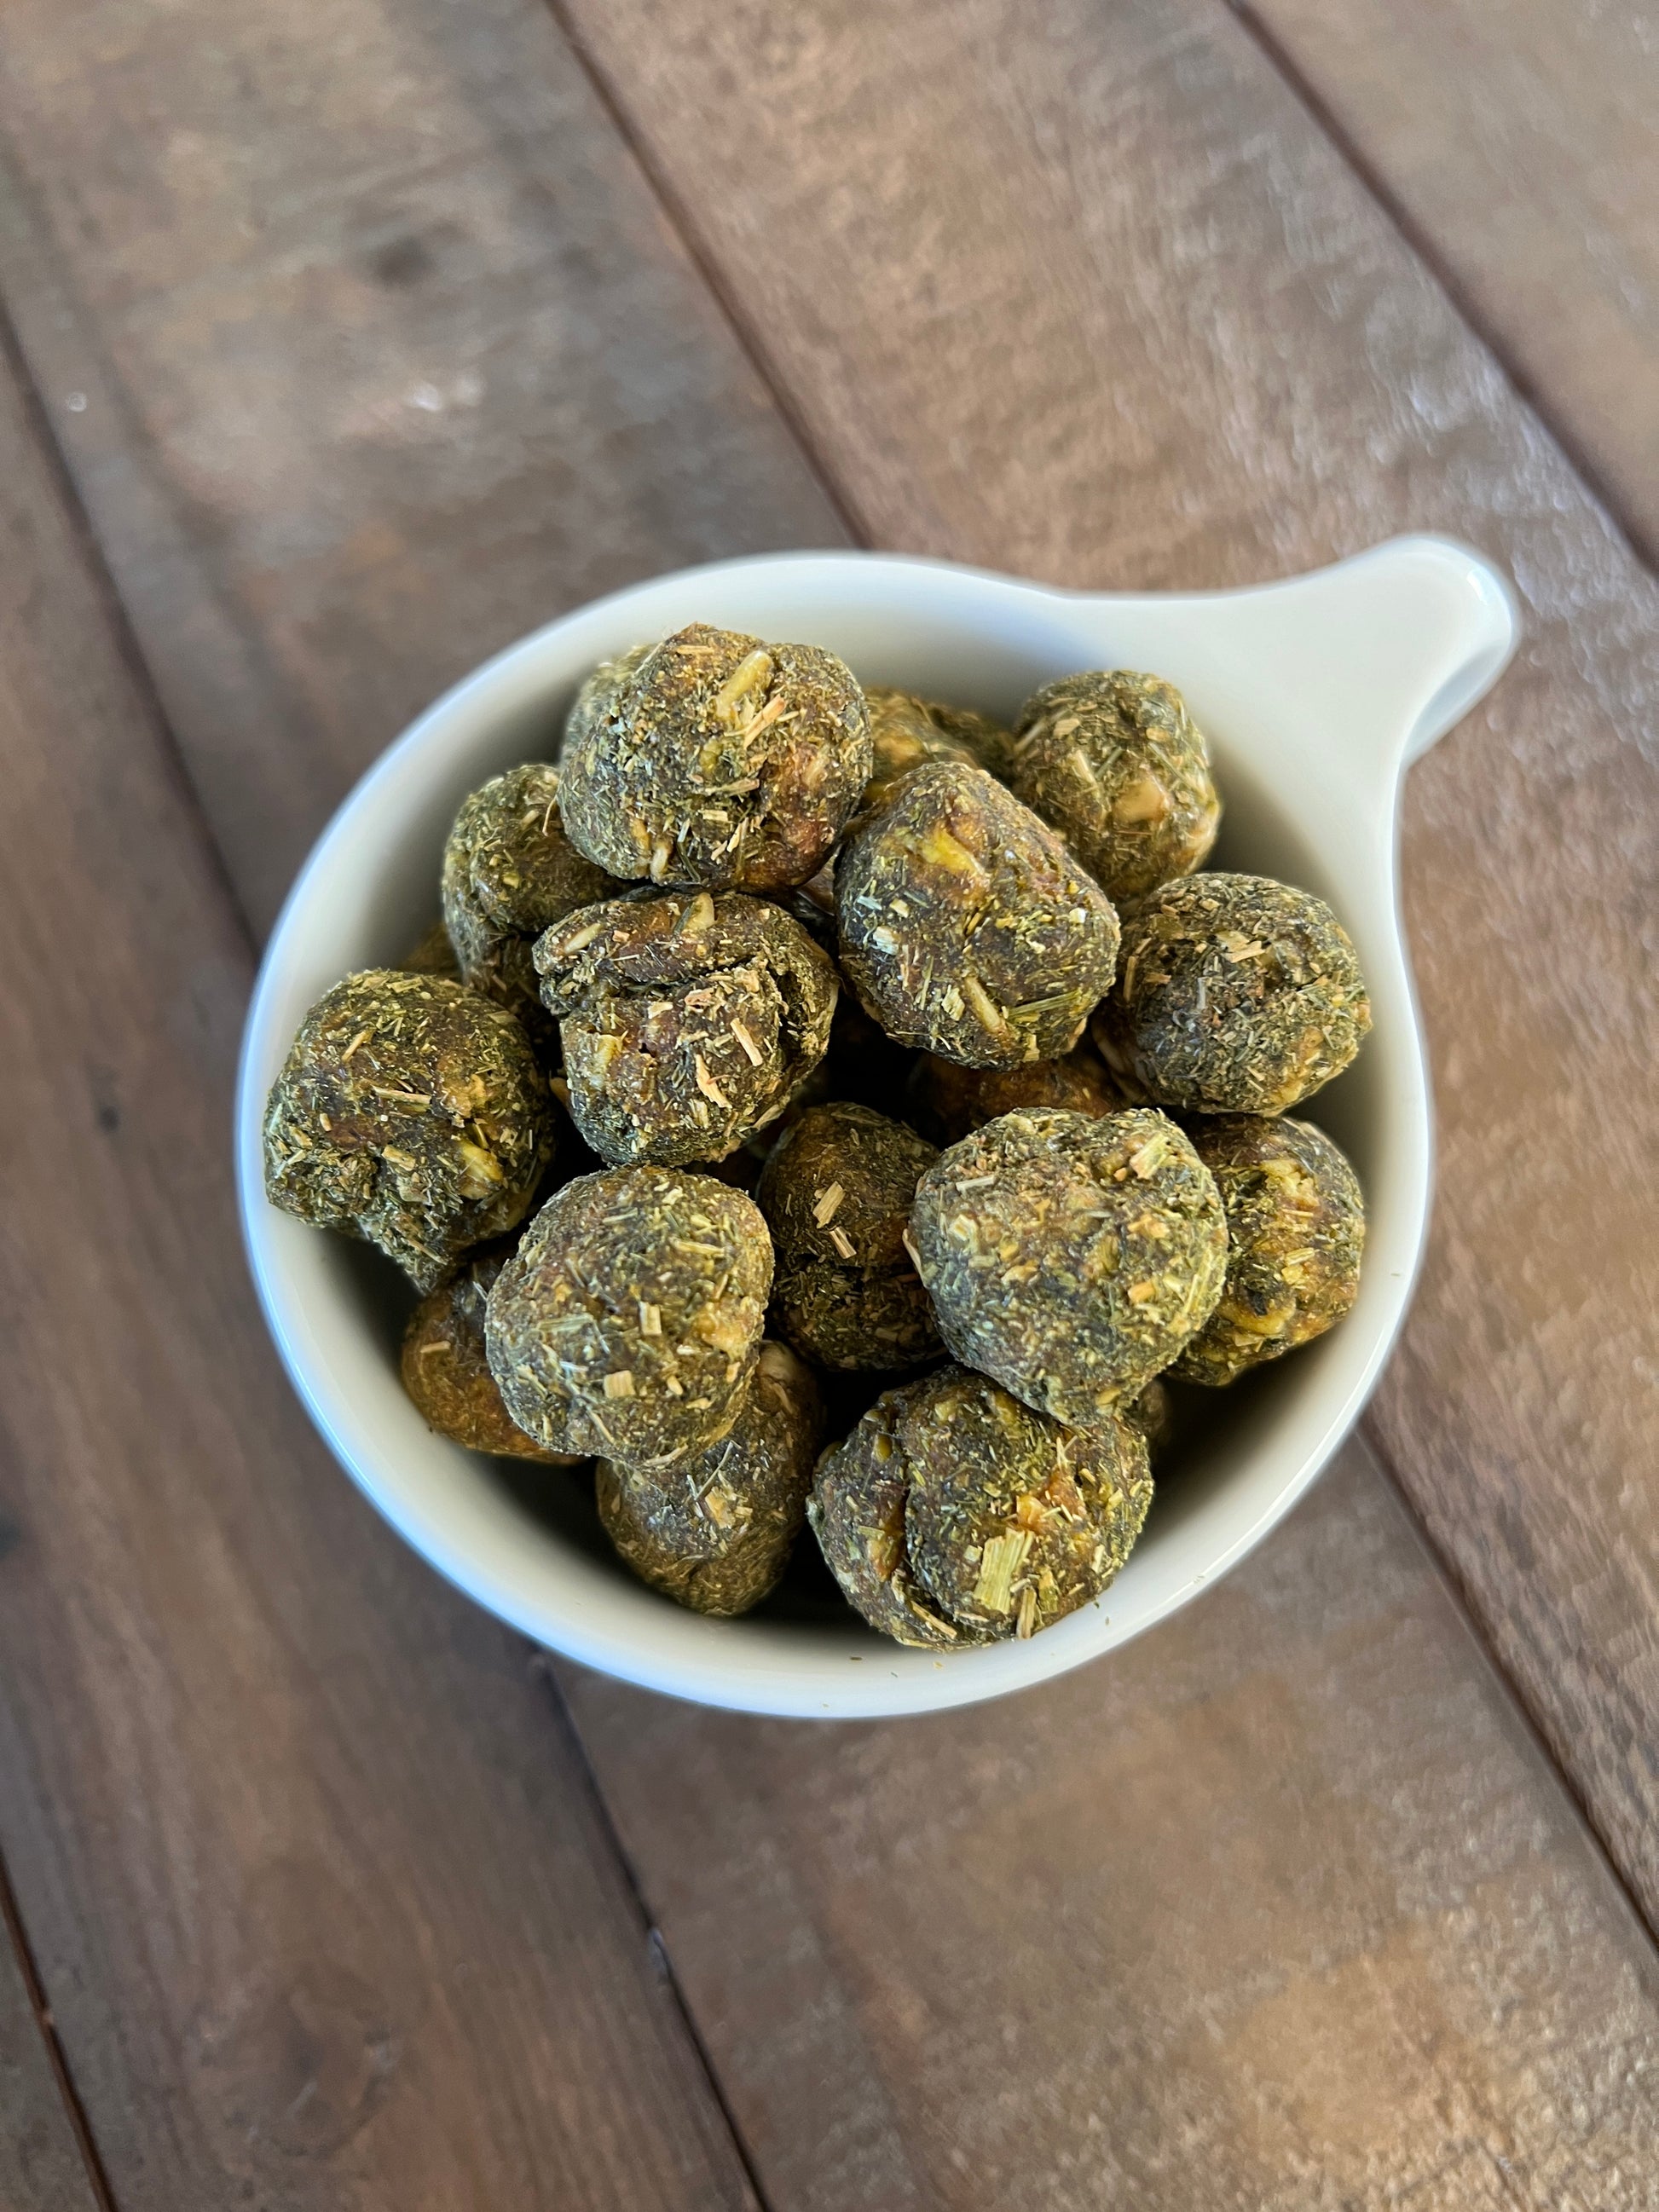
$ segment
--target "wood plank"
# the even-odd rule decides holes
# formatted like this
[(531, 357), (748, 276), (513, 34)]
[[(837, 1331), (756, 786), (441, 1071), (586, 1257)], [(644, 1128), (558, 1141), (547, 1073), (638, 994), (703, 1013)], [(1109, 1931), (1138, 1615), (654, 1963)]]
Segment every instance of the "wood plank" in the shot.
[(740, 2162), (587, 1787), (583, 1762), (520, 1642), (460, 1601), (391, 1539), (309, 1431), (266, 1343), (239, 1251), (228, 1158), (233, 1065), (249, 965), (243, 940), (9, 380), (0, 380), (0, 927), (10, 977), (0, 1008), (12, 1135), (0, 1173), (3, 1510), (10, 1540), (0, 1566), (0, 1842), (76, 2084), (121, 2212), (195, 2212), (246, 2202), (342, 2212), (456, 2207), (735, 2208), (752, 2203)]
[[(1659, 1304), (1659, 1248), (1639, 1206), (1659, 1144), (1649, 1042), (1659, 1030), (1650, 934), (1658, 816), (1651, 749), (1659, 593), (1557, 449), (1234, 15), (1212, 0), (1061, 0), (1037, 20), (1012, 0), (930, 0), (872, 26), (852, 0), (819, 0), (781, 19), (754, 0), (714, 10), (660, 10), (644, 0), (562, 0), (847, 501), (878, 539), (1085, 586), (1228, 585), (1315, 564), (1406, 527), (1439, 527), (1487, 547), (1515, 575), (1525, 603), (1527, 640), (1499, 694), (1412, 774), (1403, 821), (1406, 896), (1438, 1081), (1441, 1157), (1434, 1245), (1405, 1343), (1379, 1397), (1371, 1428), (1621, 1867), (1659, 1926), (1659, 1401), (1644, 1326)], [(738, 86), (744, 161), (726, 158)]]
[(1233, 0), (1261, 27), (1447, 275), (1471, 313), (1596, 479), (1651, 566), (1659, 563), (1659, 49), (1650, 11), (1638, 7), (1561, 7), (1543, 0)]
[(1274, 2212), (1540, 2212), (1558, 2205), (1653, 2212), (1653, 2069), (1659, 2062), (1659, 1962), (1506, 1692), (1482, 1658), (1397, 1497), (1357, 1443), (1291, 1522), (1208, 1599), (1100, 1665), (1000, 1705), (905, 1723), (813, 1729), (674, 1708), (596, 1677), (562, 1669), (685, 1990), (769, 2203), (819, 2212), (968, 2212), (1007, 2204), (1056, 2212), (1271, 2206)]
[(587, 82), (534, 0), (339, 0), (323, 39), (307, 0), (246, 9), (196, 0), (157, 9), (143, 0), (18, 0), (0, 46), (0, 282), (140, 633), (159, 693), (252, 916), (266, 925), (320, 823), (359, 772), (416, 710), (499, 644), (638, 574), (738, 550), (840, 540), (843, 528), (675, 241)]
[[(14, 1925), (7, 1911), (3, 1875), (0, 1874), (0, 2212), (100, 2212), (100, 2201), (88, 2172), (70, 2110), (48, 2047), (50, 2026), (40, 2017)], [(5, 1543), (6, 1527), (0, 1525), (0, 1547)]]

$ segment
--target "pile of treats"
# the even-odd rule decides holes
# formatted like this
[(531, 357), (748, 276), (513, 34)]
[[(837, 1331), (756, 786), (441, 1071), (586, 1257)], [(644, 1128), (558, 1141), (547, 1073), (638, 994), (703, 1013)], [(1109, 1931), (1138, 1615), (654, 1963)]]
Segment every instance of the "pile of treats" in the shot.
[[(269, 1098), (268, 1193), (279, 1207), (378, 1245), (422, 1293), (403, 1348), (405, 1386), (433, 1428), (477, 1450), (592, 1469), (599, 1515), (620, 1556), (647, 1584), (703, 1613), (739, 1614), (774, 1588), (807, 1521), (842, 1591), (866, 1620), (902, 1643), (945, 1651), (1037, 1632), (1100, 1595), (1144, 1524), (1170, 1401), (1160, 1377), (1217, 1389), (1329, 1329), (1357, 1296), (1364, 1211), (1353, 1170), (1328, 1137), (1291, 1112), (1353, 1059), (1370, 1018), (1352, 943), (1319, 899), (1269, 878), (1202, 871), (1220, 815), (1204, 740), (1170, 684), (1127, 671), (1073, 674), (1036, 693), (1009, 731), (973, 713), (860, 684), (832, 653), (695, 624), (596, 670), (569, 712), (557, 763), (516, 766), (465, 799), (442, 861), (442, 924), (400, 967), (350, 975), (311, 1010)], [(830, 1442), (825, 1406), (849, 1400), (860, 1416)]]

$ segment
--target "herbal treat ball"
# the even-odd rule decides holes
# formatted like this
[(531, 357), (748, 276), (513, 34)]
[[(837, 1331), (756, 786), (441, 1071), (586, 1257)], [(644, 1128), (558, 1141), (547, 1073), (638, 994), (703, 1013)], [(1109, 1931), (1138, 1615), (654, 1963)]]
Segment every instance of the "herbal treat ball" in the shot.
[(957, 1358), (990, 1375), (1030, 1406), (1073, 1427), (1091, 1428), (1119, 1410), (1176, 1358), (1208, 1317), (1220, 1295), (1228, 1253), (1224, 1217), (1213, 1180), (1188, 1139), (1164, 1115), (1139, 1109), (1101, 1119), (1056, 1109), (1011, 1113), (948, 1149), (920, 1181), (910, 1224), (911, 1245), (945, 1344)]
[(775, 1325), (799, 1352), (831, 1369), (900, 1370), (938, 1355), (941, 1349), (928, 1301), (903, 1241), (918, 1180), (939, 1154), (907, 1126), (858, 1103), (834, 1103), (807, 1109), (780, 1140), (763, 1170), (756, 1195), (771, 1230), (776, 1257)]
[(637, 895), (580, 909), (539, 939), (533, 953), (546, 1007), (559, 1018), (570, 1110), (581, 1135), (595, 1152), (611, 1162), (671, 1164), (722, 1158), (785, 1111), (792, 1092), (825, 1054), (838, 987), (835, 966), (798, 923), (775, 904), (738, 894), (685, 891), (655, 896)]
[(811, 1373), (786, 1346), (769, 1341), (760, 1346), (758, 1364), (735, 1423), (726, 1437), (658, 1475), (635, 1474), (616, 1462), (600, 1460), (596, 1472), (599, 1517), (623, 1559), (641, 1579), (695, 1612), (728, 1617), (745, 1613), (769, 1594), (783, 1571), (802, 1524), (823, 1424), (822, 1401)]
[(1079, 673), (1046, 686), (1026, 702), (1016, 726), (1006, 775), (1015, 793), (1062, 836), (1084, 866), (1114, 901), (1129, 901), (1200, 866), (1214, 842), (1221, 811), (1203, 738), (1193, 723), (1179, 691), (1157, 677), (1121, 670)]
[(617, 877), (770, 892), (807, 881), (828, 858), (869, 778), (872, 757), (867, 712), (858, 684), (845, 664), (816, 646), (765, 643), (753, 637), (694, 623), (599, 684), (598, 696), (574, 711), (561, 757), (561, 803), (568, 835), (585, 854)]
[(578, 1463), (568, 1455), (549, 1451), (532, 1440), (510, 1419), (488, 1365), (483, 1342), (486, 1298), (510, 1249), (501, 1245), (474, 1260), (423, 1299), (410, 1318), (404, 1339), (400, 1364), (404, 1387), (432, 1429), (474, 1450), (562, 1465)]
[(886, 800), (857, 823), (836, 860), (836, 886), (842, 968), (866, 1009), (895, 1039), (978, 1067), (1009, 1067), (1068, 1053), (1113, 976), (1119, 935), (1115, 909), (1074, 863), (1060, 839), (986, 771), (940, 761), (916, 768), (893, 786)]
[(1363, 1199), (1355, 1173), (1340, 1149), (1320, 1129), (1290, 1117), (1228, 1115), (1195, 1123), (1192, 1140), (1216, 1182), (1228, 1222), (1229, 1255), (1221, 1301), (1170, 1370), (1179, 1380), (1218, 1387), (1322, 1334), (1346, 1316), (1357, 1298), (1364, 1231)]
[(910, 1077), (908, 1094), (917, 1127), (941, 1145), (952, 1144), (1006, 1113), (1036, 1107), (1057, 1107), (1100, 1116), (1121, 1110), (1129, 1103), (1090, 1045), (1081, 1044), (1063, 1059), (1032, 1061), (1008, 1070), (970, 1068), (930, 1054), (918, 1057)]
[(265, 1188), (274, 1204), (309, 1221), (365, 1237), (398, 1263), (422, 1291), (434, 1287), (461, 1254), (516, 1225), (527, 1210), (553, 1146), (553, 1116), (546, 1085), (522, 1026), (504, 1009), (448, 979), (428, 974), (380, 969), (352, 975), (327, 993), (307, 1016), (268, 1100), (264, 1128)]
[(873, 765), (860, 805), (866, 808), (880, 803), (900, 776), (928, 760), (950, 760), (996, 772), (1006, 759), (1011, 741), (1008, 731), (970, 710), (952, 708), (896, 690), (866, 687), (865, 696), (870, 716)]
[(557, 770), (533, 762), (512, 769), (473, 792), (462, 805), (446, 845), (441, 872), (442, 913), (465, 981), (517, 1013), (535, 1042), (553, 1027), (541, 1004), (531, 951), (538, 935), (574, 909), (611, 896), (624, 886), (577, 851), (564, 833), (559, 815)]
[(637, 1470), (668, 1468), (726, 1434), (738, 1417), (756, 1361), (772, 1273), (772, 1249), (763, 1218), (748, 1196), (712, 1179), (653, 1167), (602, 1170), (567, 1183), (539, 1211), (488, 1294), (485, 1333), (488, 1360), (511, 1419), (534, 1440), (554, 1452), (605, 1455)]
[(1126, 925), (1118, 986), (1096, 1017), (1092, 1034), (1109, 1065), (1130, 1095), (1193, 1112), (1279, 1114), (1310, 1095), (1351, 1063), (1370, 1025), (1370, 1006), (1353, 946), (1328, 906), (1311, 895), (1266, 878), (1205, 872), (1167, 883), (1148, 896)]
[(907, 1645), (957, 1649), (1037, 1632), (1099, 1595), (1121, 1567), (1143, 1524), (1152, 1495), (1146, 1439), (1127, 1423), (1111, 1415), (1087, 1436), (1030, 1409), (982, 1375), (952, 1366), (880, 1397), (845, 1441), (820, 1462), (808, 1510), (823, 1552), (849, 1601), (870, 1624)]

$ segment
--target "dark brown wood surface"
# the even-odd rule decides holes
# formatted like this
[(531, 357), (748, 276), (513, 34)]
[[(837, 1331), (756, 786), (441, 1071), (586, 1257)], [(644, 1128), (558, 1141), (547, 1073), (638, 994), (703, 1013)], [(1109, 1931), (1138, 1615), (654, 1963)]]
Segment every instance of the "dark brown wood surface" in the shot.
[(307, 0), (246, 9), (208, 0), (168, 9), (107, 0), (82, 18), (45, 0), (15, 0), (0, 50), (0, 287), (139, 635), (157, 691), (246, 908), (263, 931), (334, 802), (410, 717), (486, 653), (557, 613), (640, 574), (738, 550), (836, 542), (842, 527), (554, 27), (533, 0), (337, 0), (325, 38)]
[(0, 1571), (0, 1844), (73, 2081), (120, 2212), (222, 2212), (234, 2205), (357, 2208), (740, 2208), (750, 2201), (741, 2163), (592, 1798), (582, 1760), (520, 1642), (453, 1596), (374, 1518), (313, 1437), (265, 1343), (239, 1249), (228, 1160), (231, 1079), (249, 960), (205, 843), (10, 382), (0, 381), (0, 938), (8, 948), (0, 1034), (12, 1133), (3, 1166), (3, 1553)]
[(1101, 1665), (1013, 1700), (935, 1718), (823, 1729), (682, 1710), (568, 1669), (575, 1711), (769, 2203), (824, 2212), (969, 2212), (1013, 2205), (1054, 2212), (1271, 2206), (1274, 2212), (1428, 2212), (1650, 2211), (1659, 2201), (1651, 2087), (1659, 2057), (1659, 1965), (1504, 1690), (1490, 1673), (1395, 1495), (1356, 1443), (1291, 1520), (1212, 1595)]
[[(1421, 522), (1462, 528), (1514, 564), (1532, 610), (1528, 656), (1491, 708), (1413, 779), (1407, 865), (1447, 1120), (1437, 1255), (1376, 1433), (1629, 1875), (1650, 1874), (1654, 1519), (1627, 1326), (1652, 1261), (1583, 1159), (1589, 1081), (1620, 1103), (1601, 1169), (1637, 1193), (1643, 804), (1634, 751), (1654, 599), (1570, 471), (1247, 35), (1220, 6), (802, 8), (578, 9), (599, 92), (534, 1), (345, 0), (323, 39), (307, 10), (14, 2), (0, 50), (0, 296), (133, 635), (128, 654), (23, 430), (4, 488), (0, 745), (15, 794), (0, 869), (15, 943), (33, 944), (52, 885), (95, 885), (96, 939), (17, 964), (31, 983), (0, 1002), (29, 1152), (4, 1214), (3, 1499), (21, 1532), (0, 1615), (0, 1833), (81, 2101), (120, 2207), (682, 2204), (743, 2203), (745, 2154), (771, 2207), (1169, 2204), (1652, 2208), (1653, 1954), (1542, 1753), (1363, 1447), (1237, 1577), (1128, 1653), (1028, 1699), (934, 1723), (823, 1731), (693, 1712), (564, 1670), (603, 1807), (549, 1676), (404, 1553), (328, 1465), (276, 1376), (241, 1280), (223, 1163), (228, 1072), (247, 967), (224, 890), (262, 924), (328, 805), (414, 707), (508, 635), (613, 582), (705, 555), (861, 535), (1088, 583), (1246, 581)], [(96, 1393), (64, 1382), (64, 1332), (98, 1348)]]
[[(30, 1984), (20, 1930), (13, 1922), (9, 1899), (0, 1898), (0, 2212), (103, 2212), (76, 2131), (75, 2119), (54, 2064), (50, 2025)], [(0, 1547), (4, 1547), (9, 1523), (0, 1525)]]
[[(1521, 657), (1495, 697), (1412, 774), (1404, 809), (1406, 899), (1437, 1073), (1441, 1155), (1435, 1239), (1413, 1317), (1371, 1427), (1620, 1865), (1659, 1925), (1659, 1413), (1650, 1329), (1659, 1303), (1659, 1246), (1645, 1197), (1659, 1141), (1650, 1054), (1659, 1025), (1653, 945), (1659, 803), (1650, 742), (1659, 673), (1659, 594), (1539, 423), (1231, 12), (1215, 0), (1063, 1), (1033, 20), (1014, 0), (930, 0), (871, 27), (848, 0), (776, 11), (747, 0), (705, 15), (630, 0), (562, 0), (851, 509), (877, 538), (1085, 586), (1225, 585), (1315, 564), (1404, 528), (1439, 527), (1484, 545), (1515, 575), (1527, 621)], [(721, 133), (740, 83), (746, 160), (733, 175)], [(930, 124), (911, 126), (921, 86)]]
[(1659, 557), (1659, 48), (1651, 8), (1638, 3), (1565, 6), (1536, 0), (1237, 0), (1393, 208), (1595, 478), (1650, 563)]

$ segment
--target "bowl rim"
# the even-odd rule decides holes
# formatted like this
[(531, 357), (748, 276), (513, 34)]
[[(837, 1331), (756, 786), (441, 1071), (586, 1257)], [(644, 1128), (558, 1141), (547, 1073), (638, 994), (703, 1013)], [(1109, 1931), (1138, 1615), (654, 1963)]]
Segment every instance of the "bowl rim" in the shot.
[[(528, 1636), (602, 1672), (682, 1698), (761, 1713), (811, 1717), (870, 1717), (943, 1710), (1036, 1684), (1097, 1656), (1167, 1618), (1244, 1558), (1307, 1491), (1352, 1426), (1397, 1338), (1421, 1259), (1431, 1199), (1432, 1141), (1425, 1056), (1398, 910), (1395, 794), (1400, 770), (1441, 731), (1486, 690), (1514, 648), (1513, 605), (1503, 580), (1480, 556), (1448, 539), (1399, 538), (1311, 574), (1241, 590), (1181, 593), (1080, 593), (921, 556), (835, 550), (788, 551), (707, 563), (641, 580), (568, 611), (489, 657), (425, 708), (356, 781), (311, 848), (272, 928), (245, 1021), (235, 1101), (235, 1163), (243, 1239), (266, 1324), (303, 1405), (345, 1471), (408, 1542), (469, 1595)], [(1386, 977), (1369, 951), (1366, 974), (1397, 1024), (1386, 1053), (1409, 1203), (1390, 1225), (1391, 1280), (1362, 1351), (1356, 1341), (1342, 1358), (1344, 1379), (1303, 1437), (1294, 1467), (1200, 1568), (1170, 1576), (1125, 1619), (1121, 1599), (1131, 1570), (1101, 1600), (1032, 1640), (941, 1658), (863, 1638), (832, 1667), (787, 1624), (757, 1642), (754, 1624), (716, 1622), (680, 1610), (639, 1586), (621, 1606), (611, 1576), (571, 1553), (556, 1580), (514, 1569), (501, 1530), (462, 1540), (459, 1496), (447, 1515), (402, 1480), (331, 1365), (331, 1356), (297, 1299), (278, 1242), (287, 1227), (313, 1239), (315, 1232), (279, 1213), (264, 1197), (260, 1136), (275, 1036), (283, 1053), (292, 1027), (276, 1030), (296, 935), (349, 852), (373, 825), (385, 796), (486, 722), (523, 709), (548, 659), (586, 636), (628, 631), (623, 617), (692, 592), (719, 599), (785, 579), (854, 585), (853, 602), (941, 589), (960, 604), (942, 619), (966, 624), (974, 602), (1128, 619), (1155, 607), (1174, 617), (1268, 601), (1338, 575), (1372, 583), (1392, 562), (1416, 562), (1435, 591), (1474, 582), (1486, 604), (1486, 640), (1395, 733), (1391, 756), (1365, 785), (1360, 803), (1370, 807), (1373, 923), (1386, 927)], [(658, 1610), (657, 1632), (646, 1634), (636, 1598)]]

